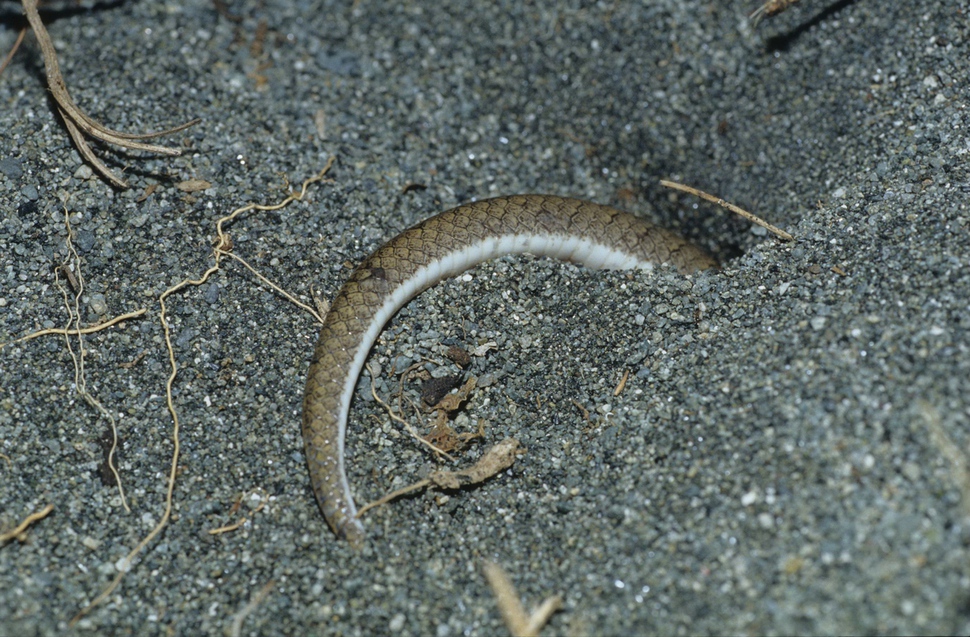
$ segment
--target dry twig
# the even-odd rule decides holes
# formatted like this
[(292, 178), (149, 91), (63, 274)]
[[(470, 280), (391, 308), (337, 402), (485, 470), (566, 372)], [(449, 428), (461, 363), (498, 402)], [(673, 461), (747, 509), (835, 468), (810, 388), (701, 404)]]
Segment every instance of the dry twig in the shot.
[(0, 534), (0, 547), (15, 538), (20, 539), (25, 536), (23, 535), (28, 527), (34, 522), (44, 518), (53, 510), (53, 505), (49, 504), (41, 510), (27, 516), (22, 523), (15, 528), (7, 532)]
[(487, 580), (493, 591), (499, 608), (507, 627), (514, 637), (536, 637), (552, 615), (563, 606), (561, 596), (553, 596), (546, 599), (531, 615), (527, 614), (513, 585), (505, 572), (498, 564), (491, 562), (484, 562), (483, 569)]
[(40, 47), (45, 66), (48, 85), (52, 95), (57, 103), (59, 112), (69, 133), (82, 156), (101, 174), (112, 184), (120, 188), (126, 188), (128, 184), (104, 164), (93, 152), (85, 136), (91, 137), (126, 149), (143, 151), (172, 156), (181, 155), (180, 149), (145, 143), (141, 141), (175, 133), (194, 125), (201, 120), (195, 119), (167, 130), (142, 134), (123, 133), (109, 129), (83, 112), (72, 99), (60, 71), (56, 51), (49, 35), (38, 13), (37, 0), (22, 0), (23, 9)]
[(82, 335), (95, 333), (108, 328), (126, 320), (138, 317), (144, 314), (147, 311), (144, 308), (129, 312), (115, 317), (103, 323), (85, 328), (67, 329), (63, 328), (52, 328), (35, 331), (24, 336), (4, 343), (0, 343), (0, 349), (13, 344), (30, 340), (43, 336), (54, 334), (69, 336)]
[(6, 69), (22, 42), (25, 36), (27, 29), (25, 27), (21, 29), (15, 42), (11, 49), (0, 66), (0, 75)]
[(793, 241), (794, 237), (790, 234), (770, 224), (753, 214), (741, 208), (722, 199), (705, 192), (689, 186), (666, 180), (659, 181), (663, 186), (691, 194), (725, 208), (754, 223), (765, 228), (777, 236), (786, 241)]

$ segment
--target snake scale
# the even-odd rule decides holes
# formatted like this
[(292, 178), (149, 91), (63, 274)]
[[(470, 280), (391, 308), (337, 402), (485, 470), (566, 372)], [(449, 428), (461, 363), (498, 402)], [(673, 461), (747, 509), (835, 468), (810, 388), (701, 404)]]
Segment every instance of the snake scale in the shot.
[(576, 262), (594, 269), (651, 268), (654, 264), (669, 263), (684, 274), (716, 266), (714, 258), (675, 234), (613, 208), (584, 201), (545, 195), (523, 195), (492, 199), (466, 204), (431, 217), (393, 238), (360, 264), (337, 294), (326, 317), (310, 364), (304, 397), (302, 430), (312, 487), (325, 518), (338, 537), (346, 538), (353, 546), (361, 546), (366, 536), (356, 510), (345, 472), (344, 453), (346, 425), (351, 398), (368, 353), (386, 322), (411, 298), (437, 282), (490, 259), (510, 254), (528, 253)]

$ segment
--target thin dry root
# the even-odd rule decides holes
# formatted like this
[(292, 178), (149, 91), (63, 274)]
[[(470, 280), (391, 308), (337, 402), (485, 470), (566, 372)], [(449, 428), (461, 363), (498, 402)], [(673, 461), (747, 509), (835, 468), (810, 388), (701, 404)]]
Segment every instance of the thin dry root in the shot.
[(290, 193), (281, 203), (270, 206), (251, 204), (238, 209), (216, 221), (218, 240), (213, 250), (214, 265), (209, 268), (196, 280), (185, 279), (161, 293), (158, 300), (160, 308), (159, 319), (163, 329), (164, 339), (169, 361), (169, 373), (165, 386), (166, 403), (172, 420), (172, 432), (171, 437), (173, 448), (167, 476), (164, 509), (161, 518), (154, 528), (123, 558), (122, 565), (114, 579), (85, 607), (80, 610), (69, 622), (70, 628), (112, 594), (133, 564), (135, 559), (167, 525), (172, 513), (174, 492), (180, 454), (180, 423), (173, 396), (173, 386), (178, 373), (178, 367), (171, 339), (171, 328), (167, 319), (165, 299), (186, 287), (203, 285), (221, 266), (221, 258), (232, 242), (225, 231), (225, 225), (248, 210), (276, 210), (304, 197), (309, 185), (323, 179), (334, 162), (332, 157), (323, 169), (315, 176), (305, 180), (299, 193)]
[(35, 522), (47, 516), (53, 509), (53, 505), (49, 504), (41, 510), (27, 516), (22, 523), (10, 531), (0, 534), (0, 547), (15, 538), (23, 542), (26, 537), (26, 529)]
[(743, 209), (720, 198), (690, 186), (667, 180), (660, 180), (661, 185), (673, 189), (689, 193), (727, 209), (732, 212), (756, 224), (765, 228), (780, 238), (786, 241), (793, 241), (794, 237), (790, 234), (765, 221), (759, 217)]

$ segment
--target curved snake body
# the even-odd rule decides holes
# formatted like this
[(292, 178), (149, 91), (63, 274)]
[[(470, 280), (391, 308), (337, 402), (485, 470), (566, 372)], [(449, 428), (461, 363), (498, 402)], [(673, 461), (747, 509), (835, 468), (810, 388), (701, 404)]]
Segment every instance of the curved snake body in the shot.
[(395, 237), (358, 266), (338, 293), (324, 321), (308, 373), (303, 410), (303, 436), (313, 490), (324, 515), (334, 532), (359, 547), (365, 537), (345, 475), (344, 450), (347, 416), (353, 392), (368, 353), (385, 323), (411, 298), (442, 279), (450, 277), (491, 258), (524, 252), (576, 262), (591, 268), (612, 269), (649, 268), (658, 263), (669, 263), (685, 273), (716, 266), (714, 259), (679, 236), (613, 208), (579, 200), (543, 195), (525, 195), (487, 200), (463, 205), (428, 219)]

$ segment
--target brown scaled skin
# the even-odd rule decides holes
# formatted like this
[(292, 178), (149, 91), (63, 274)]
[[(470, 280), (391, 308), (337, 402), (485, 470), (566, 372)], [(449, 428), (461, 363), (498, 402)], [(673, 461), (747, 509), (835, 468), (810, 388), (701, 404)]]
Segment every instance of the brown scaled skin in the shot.
[[(395, 237), (359, 265), (337, 295), (324, 322), (311, 362), (304, 396), (303, 429), (306, 455), (313, 489), (324, 516), (335, 533), (357, 547), (366, 539), (344, 475), (343, 440), (350, 400), (364, 361), (383, 324), (410, 298), (440, 280), (456, 274), (492, 257), (524, 252), (567, 259), (595, 267), (628, 268), (668, 262), (684, 274), (718, 266), (711, 256), (677, 235), (615, 209), (584, 201), (544, 195), (520, 195), (466, 204), (432, 217)], [(555, 246), (562, 240), (578, 243), (578, 248), (566, 250)], [(611, 251), (614, 260), (603, 264), (600, 258), (604, 251)], [(482, 250), (469, 250), (470, 245), (480, 246)]]

